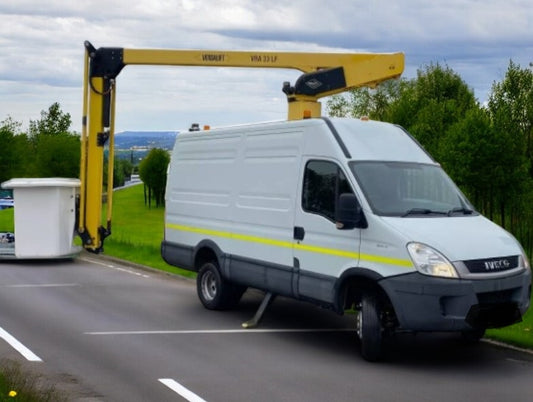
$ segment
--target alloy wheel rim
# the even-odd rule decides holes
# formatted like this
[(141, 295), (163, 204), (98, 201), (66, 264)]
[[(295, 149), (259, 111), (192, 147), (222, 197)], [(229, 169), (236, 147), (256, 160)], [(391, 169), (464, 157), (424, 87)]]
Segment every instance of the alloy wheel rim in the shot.
[(210, 301), (214, 299), (216, 297), (217, 291), (217, 284), (215, 275), (211, 272), (206, 272), (203, 277), (202, 280), (202, 292), (206, 300)]

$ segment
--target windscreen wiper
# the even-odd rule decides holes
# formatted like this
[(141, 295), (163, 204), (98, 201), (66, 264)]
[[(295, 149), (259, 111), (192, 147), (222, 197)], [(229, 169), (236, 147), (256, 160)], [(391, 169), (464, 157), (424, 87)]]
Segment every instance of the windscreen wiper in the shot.
[(431, 214), (446, 215), (449, 213), (448, 212), (432, 210), (433, 209), (423, 208), (412, 208), (404, 213), (401, 217), (405, 217), (411, 215), (429, 215)]
[(474, 211), (470, 209), (463, 207), (457, 207), (452, 209), (447, 212), (447, 215), (450, 216), (454, 213), (462, 213), (466, 215), (471, 215)]

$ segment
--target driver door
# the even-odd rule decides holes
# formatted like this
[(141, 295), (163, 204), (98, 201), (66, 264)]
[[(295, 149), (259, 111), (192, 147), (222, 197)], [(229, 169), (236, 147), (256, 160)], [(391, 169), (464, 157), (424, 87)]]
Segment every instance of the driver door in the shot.
[(330, 303), (334, 302), (335, 291), (334, 286), (336, 281), (345, 269), (358, 266), (359, 260), (359, 252), (361, 236), (361, 229), (341, 230), (337, 229), (335, 221), (335, 211), (339, 195), (343, 193), (353, 193), (351, 186), (341, 167), (334, 161), (319, 159), (309, 159), (304, 162), (303, 174), (301, 178), (300, 202), (296, 209), (293, 248), (295, 265), (298, 269), (297, 282), (297, 292), (300, 297), (309, 298)]

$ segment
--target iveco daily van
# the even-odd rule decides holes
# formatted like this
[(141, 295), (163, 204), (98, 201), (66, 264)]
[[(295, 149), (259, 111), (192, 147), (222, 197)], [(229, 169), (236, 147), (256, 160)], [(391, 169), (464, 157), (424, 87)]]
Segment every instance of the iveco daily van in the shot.
[(405, 130), (395, 125), (363, 119), (316, 118), (303, 120), (246, 125), (213, 130), (179, 133), (171, 159), (166, 191), (165, 234), (161, 253), (168, 263), (197, 272), (198, 297), (207, 309), (225, 309), (236, 304), (247, 287), (261, 289), (271, 295), (282, 295), (318, 304), (341, 314), (347, 309), (359, 310), (355, 324), (363, 355), (368, 360), (379, 359), (383, 337), (397, 330), (424, 331), (457, 331), (470, 338), (479, 339), (487, 328), (502, 327), (519, 321), (530, 305), (531, 271), (527, 257), (513, 236), (478, 213), (437, 163)]

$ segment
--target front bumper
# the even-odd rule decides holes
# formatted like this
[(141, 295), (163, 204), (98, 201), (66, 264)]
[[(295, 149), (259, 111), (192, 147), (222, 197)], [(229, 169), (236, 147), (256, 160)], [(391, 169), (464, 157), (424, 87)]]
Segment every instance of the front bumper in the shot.
[(520, 321), (522, 316), (529, 307), (531, 295), (531, 271), (525, 268), (522, 273), (507, 277), (495, 279), (482, 279), (474, 280), (437, 278), (423, 275), (417, 272), (383, 279), (379, 282), (390, 299), (395, 311), (399, 324), (399, 329), (417, 331), (462, 331), (474, 329), (503, 327)]

